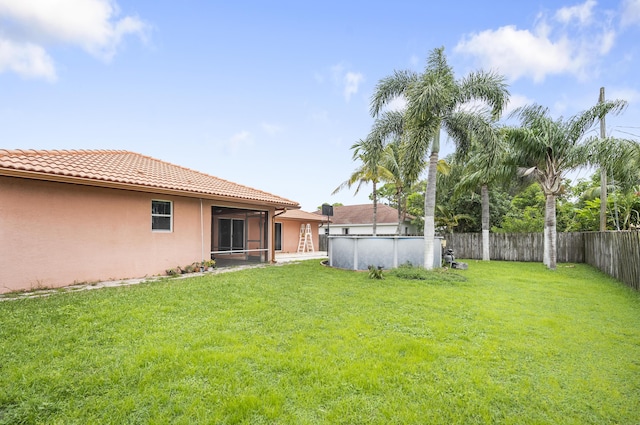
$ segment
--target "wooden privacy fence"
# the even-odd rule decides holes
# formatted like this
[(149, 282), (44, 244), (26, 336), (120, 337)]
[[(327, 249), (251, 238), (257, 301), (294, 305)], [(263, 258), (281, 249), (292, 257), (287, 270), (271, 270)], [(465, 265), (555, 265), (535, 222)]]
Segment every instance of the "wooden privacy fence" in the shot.
[[(602, 232), (557, 233), (557, 262), (566, 263), (586, 263), (592, 265), (636, 290), (640, 290), (640, 232), (618, 231)], [(544, 238), (542, 233), (511, 234), (507, 233), (491, 233), (489, 237), (490, 251), (490, 259), (497, 260), (532, 262), (543, 262)], [(477, 259), (482, 259), (482, 235), (478, 233), (456, 233), (445, 236), (447, 248), (453, 248), (456, 258)]]
[[(491, 259), (496, 260), (532, 262), (543, 262), (544, 238), (543, 233), (524, 233), (520, 234), (502, 233), (490, 233), (489, 241)], [(454, 233), (446, 236), (447, 248), (452, 248), (457, 258), (482, 259), (482, 235), (478, 233)], [(557, 242), (557, 262), (585, 263), (585, 253), (583, 233), (558, 233)]]
[(626, 231), (624, 232), (596, 232), (584, 233), (585, 247), (585, 262), (594, 266), (613, 277), (623, 282), (636, 290), (640, 290), (640, 232), (635, 231), (631, 232)]

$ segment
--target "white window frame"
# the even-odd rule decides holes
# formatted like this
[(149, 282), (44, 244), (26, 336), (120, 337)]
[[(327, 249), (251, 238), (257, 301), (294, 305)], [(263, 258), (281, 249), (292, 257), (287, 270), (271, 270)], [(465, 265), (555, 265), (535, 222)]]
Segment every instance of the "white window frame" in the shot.
[[(152, 232), (170, 233), (173, 232), (173, 219), (174, 209), (173, 202), (168, 200), (152, 199), (151, 202), (151, 228)], [(153, 214), (153, 202), (157, 202), (168, 203), (170, 206), (170, 214)], [(153, 217), (169, 217), (169, 229), (153, 229)]]

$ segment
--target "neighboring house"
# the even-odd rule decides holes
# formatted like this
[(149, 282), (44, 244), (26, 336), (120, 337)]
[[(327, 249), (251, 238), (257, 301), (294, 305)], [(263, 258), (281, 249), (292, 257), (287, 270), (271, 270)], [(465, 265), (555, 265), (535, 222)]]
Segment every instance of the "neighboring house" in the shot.
[(307, 252), (312, 252), (319, 251), (319, 235), (318, 228), (324, 219), (316, 214), (298, 210), (287, 210), (286, 212), (279, 214), (275, 217), (275, 250), (284, 253)]
[(44, 287), (59, 287), (74, 283), (148, 276), (162, 274), (169, 268), (186, 265), (212, 257), (221, 263), (228, 261), (250, 261), (269, 262), (274, 260), (274, 218), (280, 211), (299, 208), (298, 203), (275, 195), (132, 152), (111, 150), (67, 151), (0, 150), (0, 293)]
[[(325, 221), (320, 230), (321, 234), (327, 234), (327, 226), (331, 235), (369, 235), (373, 234), (373, 203), (369, 204), (344, 206), (333, 206), (333, 215), (328, 227)], [(384, 204), (377, 204), (376, 235), (396, 235), (398, 227), (398, 210)], [(400, 235), (413, 235), (417, 234), (417, 227), (411, 223), (412, 216), (407, 215), (402, 223)], [(322, 214), (318, 210), (315, 214)]]

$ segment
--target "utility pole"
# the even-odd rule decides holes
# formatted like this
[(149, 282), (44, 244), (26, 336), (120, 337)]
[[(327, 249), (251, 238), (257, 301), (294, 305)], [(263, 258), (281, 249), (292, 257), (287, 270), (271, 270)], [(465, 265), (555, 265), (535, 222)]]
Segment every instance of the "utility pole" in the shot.
[[(600, 172), (600, 185), (601, 189), (600, 194), (600, 199), (601, 203), (600, 208), (600, 231), (602, 232), (606, 231), (606, 217), (607, 195), (607, 171), (605, 167), (601, 165)], [(606, 136), (605, 116), (603, 114), (600, 118), (600, 136), (603, 140)], [(604, 103), (605, 99), (605, 87), (600, 87), (599, 103)]]

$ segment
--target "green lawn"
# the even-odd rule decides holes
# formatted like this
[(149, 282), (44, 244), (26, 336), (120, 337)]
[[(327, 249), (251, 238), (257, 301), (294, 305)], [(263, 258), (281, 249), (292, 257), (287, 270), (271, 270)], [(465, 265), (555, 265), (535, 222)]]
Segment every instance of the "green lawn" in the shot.
[(585, 265), (559, 265), (555, 273), (536, 263), (469, 262), (469, 270), (431, 274), (432, 280), (405, 280), (386, 272), (384, 280), (368, 279), (368, 274), (325, 268), (316, 260), (295, 264), (101, 290), (57, 294), (49, 297), (0, 302), (0, 424), (42, 423), (51, 424), (183, 424), (206, 423), (291, 424), (640, 424), (640, 295)]

